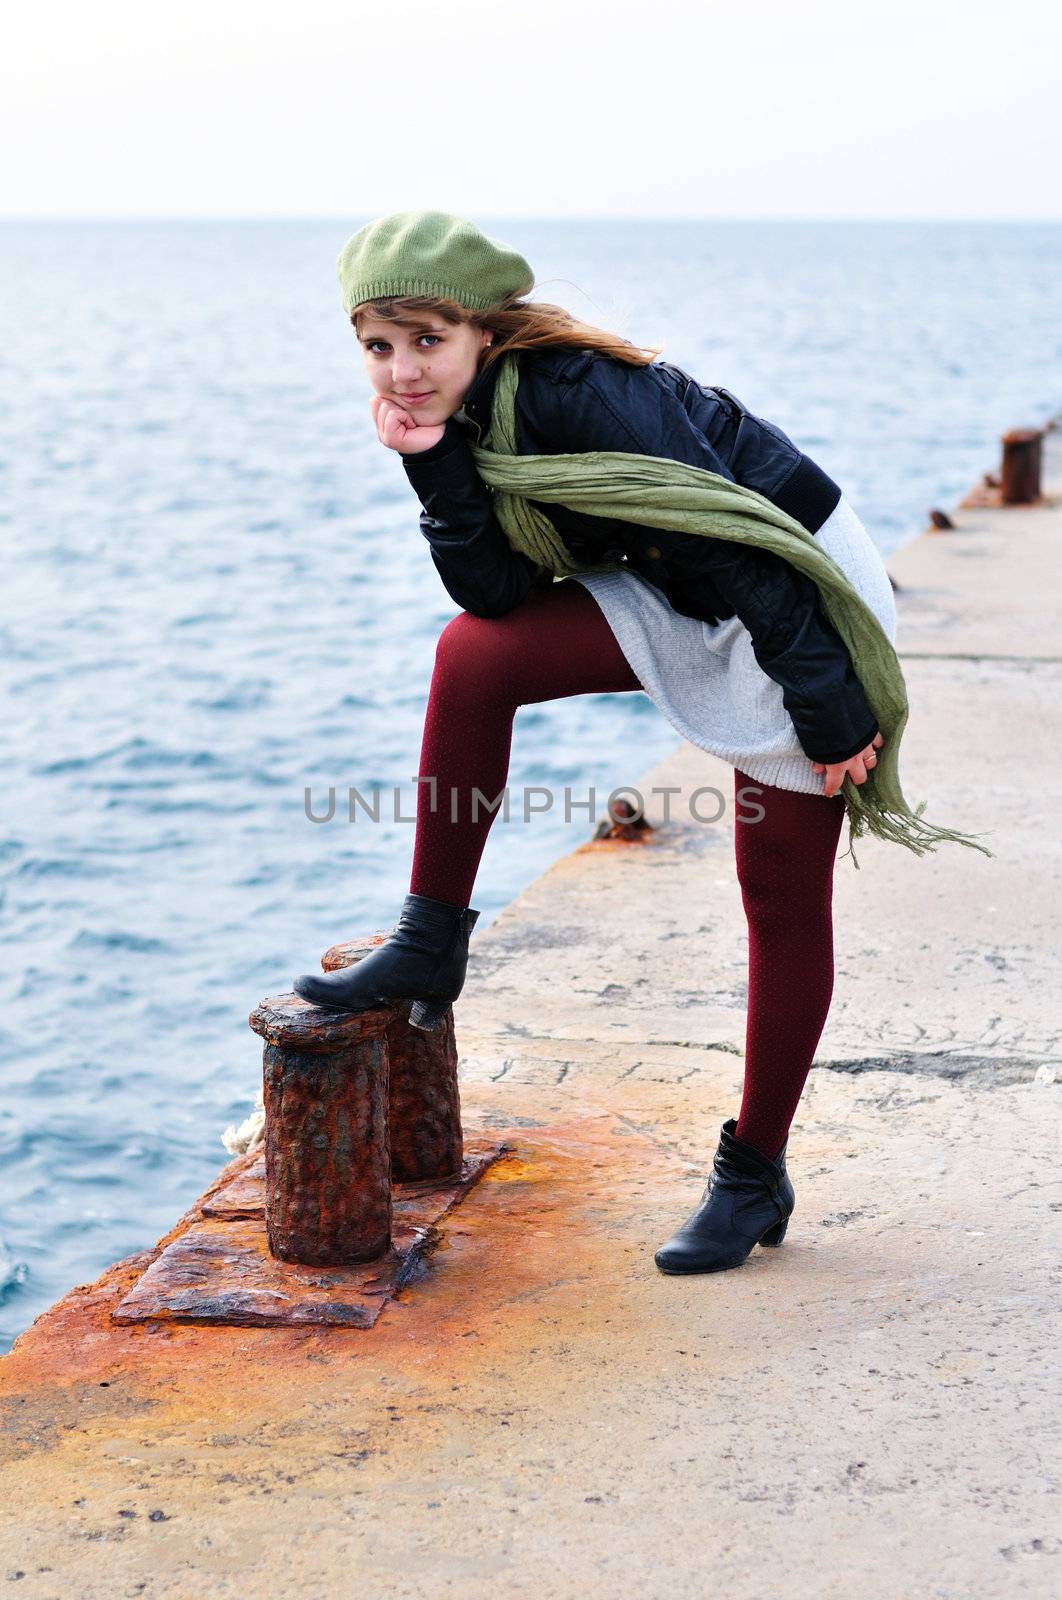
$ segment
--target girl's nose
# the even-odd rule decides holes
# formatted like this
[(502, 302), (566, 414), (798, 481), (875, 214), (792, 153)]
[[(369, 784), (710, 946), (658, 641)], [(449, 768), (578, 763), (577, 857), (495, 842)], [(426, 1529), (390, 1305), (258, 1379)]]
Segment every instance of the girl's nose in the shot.
[(392, 363), (392, 372), (393, 380), (396, 386), (409, 381), (418, 377), (421, 369), (420, 357), (416, 352), (396, 351)]

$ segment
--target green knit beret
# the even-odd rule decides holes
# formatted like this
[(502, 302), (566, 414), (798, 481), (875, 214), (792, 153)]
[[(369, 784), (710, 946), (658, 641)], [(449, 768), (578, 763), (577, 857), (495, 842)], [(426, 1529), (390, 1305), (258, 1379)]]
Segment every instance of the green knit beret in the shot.
[(366, 224), (351, 237), (341, 251), (337, 263), (344, 309), (349, 315), (358, 304), (383, 297), (432, 295), (447, 296), (470, 310), (485, 311), (510, 294), (526, 293), (533, 287), (534, 275), (527, 261), (517, 251), (485, 235), (474, 224), (458, 216), (439, 211), (419, 210), (394, 213)]

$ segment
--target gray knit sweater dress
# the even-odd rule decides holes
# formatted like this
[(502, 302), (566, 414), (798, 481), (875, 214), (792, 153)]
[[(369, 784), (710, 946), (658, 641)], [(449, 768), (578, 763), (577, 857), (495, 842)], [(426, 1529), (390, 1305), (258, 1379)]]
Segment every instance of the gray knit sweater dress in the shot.
[[(721, 758), (760, 783), (805, 793), (824, 793), (825, 774), (814, 771), (783, 703), (783, 690), (757, 663), (750, 633), (737, 616), (712, 624), (674, 611), (662, 592), (631, 570), (611, 572), (578, 574), (575, 578), (593, 593), (630, 665), (654, 704), (687, 741)], [(844, 497), (814, 535), (878, 619), (893, 645), (896, 638), (896, 611), (892, 586), (880, 554), (855, 510)]]

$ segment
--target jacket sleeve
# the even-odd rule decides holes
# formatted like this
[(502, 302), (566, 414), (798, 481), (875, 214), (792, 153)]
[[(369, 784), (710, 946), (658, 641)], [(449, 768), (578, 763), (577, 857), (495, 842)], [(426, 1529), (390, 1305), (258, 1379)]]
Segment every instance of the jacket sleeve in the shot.
[(446, 589), (457, 605), (479, 617), (498, 617), (518, 606), (532, 587), (551, 580), (533, 560), (512, 548), (493, 512), (490, 493), (476, 469), (465, 428), (454, 417), (446, 421), (443, 438), (427, 451), (402, 456), (406, 474), (422, 505), (420, 528), (430, 547), (432, 559)]
[[(823, 614), (817, 584), (776, 553), (729, 541), (653, 528), (653, 539), (664, 549), (668, 567), (680, 585), (704, 573), (749, 631), (757, 664), (783, 689), (783, 702), (805, 752), (812, 761), (838, 763), (860, 752), (878, 732), (876, 719), (855, 672), (845, 643)], [(544, 382), (541, 408), (551, 452), (616, 451), (676, 459), (734, 479), (677, 398), (660, 384), (644, 389), (645, 370), (610, 360), (604, 367), (595, 362), (582, 365), (573, 383)]]

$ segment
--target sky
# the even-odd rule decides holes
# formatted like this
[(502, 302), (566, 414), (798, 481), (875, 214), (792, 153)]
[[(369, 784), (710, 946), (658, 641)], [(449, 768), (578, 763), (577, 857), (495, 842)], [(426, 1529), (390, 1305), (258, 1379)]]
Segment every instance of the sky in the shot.
[(365, 217), (420, 206), (491, 216), (1062, 218), (1062, 6), (951, 0), (760, 0), (755, 4), (701, 0), (541, 0), (532, 6), (507, 0), (285, 0), (8, 0), (0, 30), (0, 217)]

